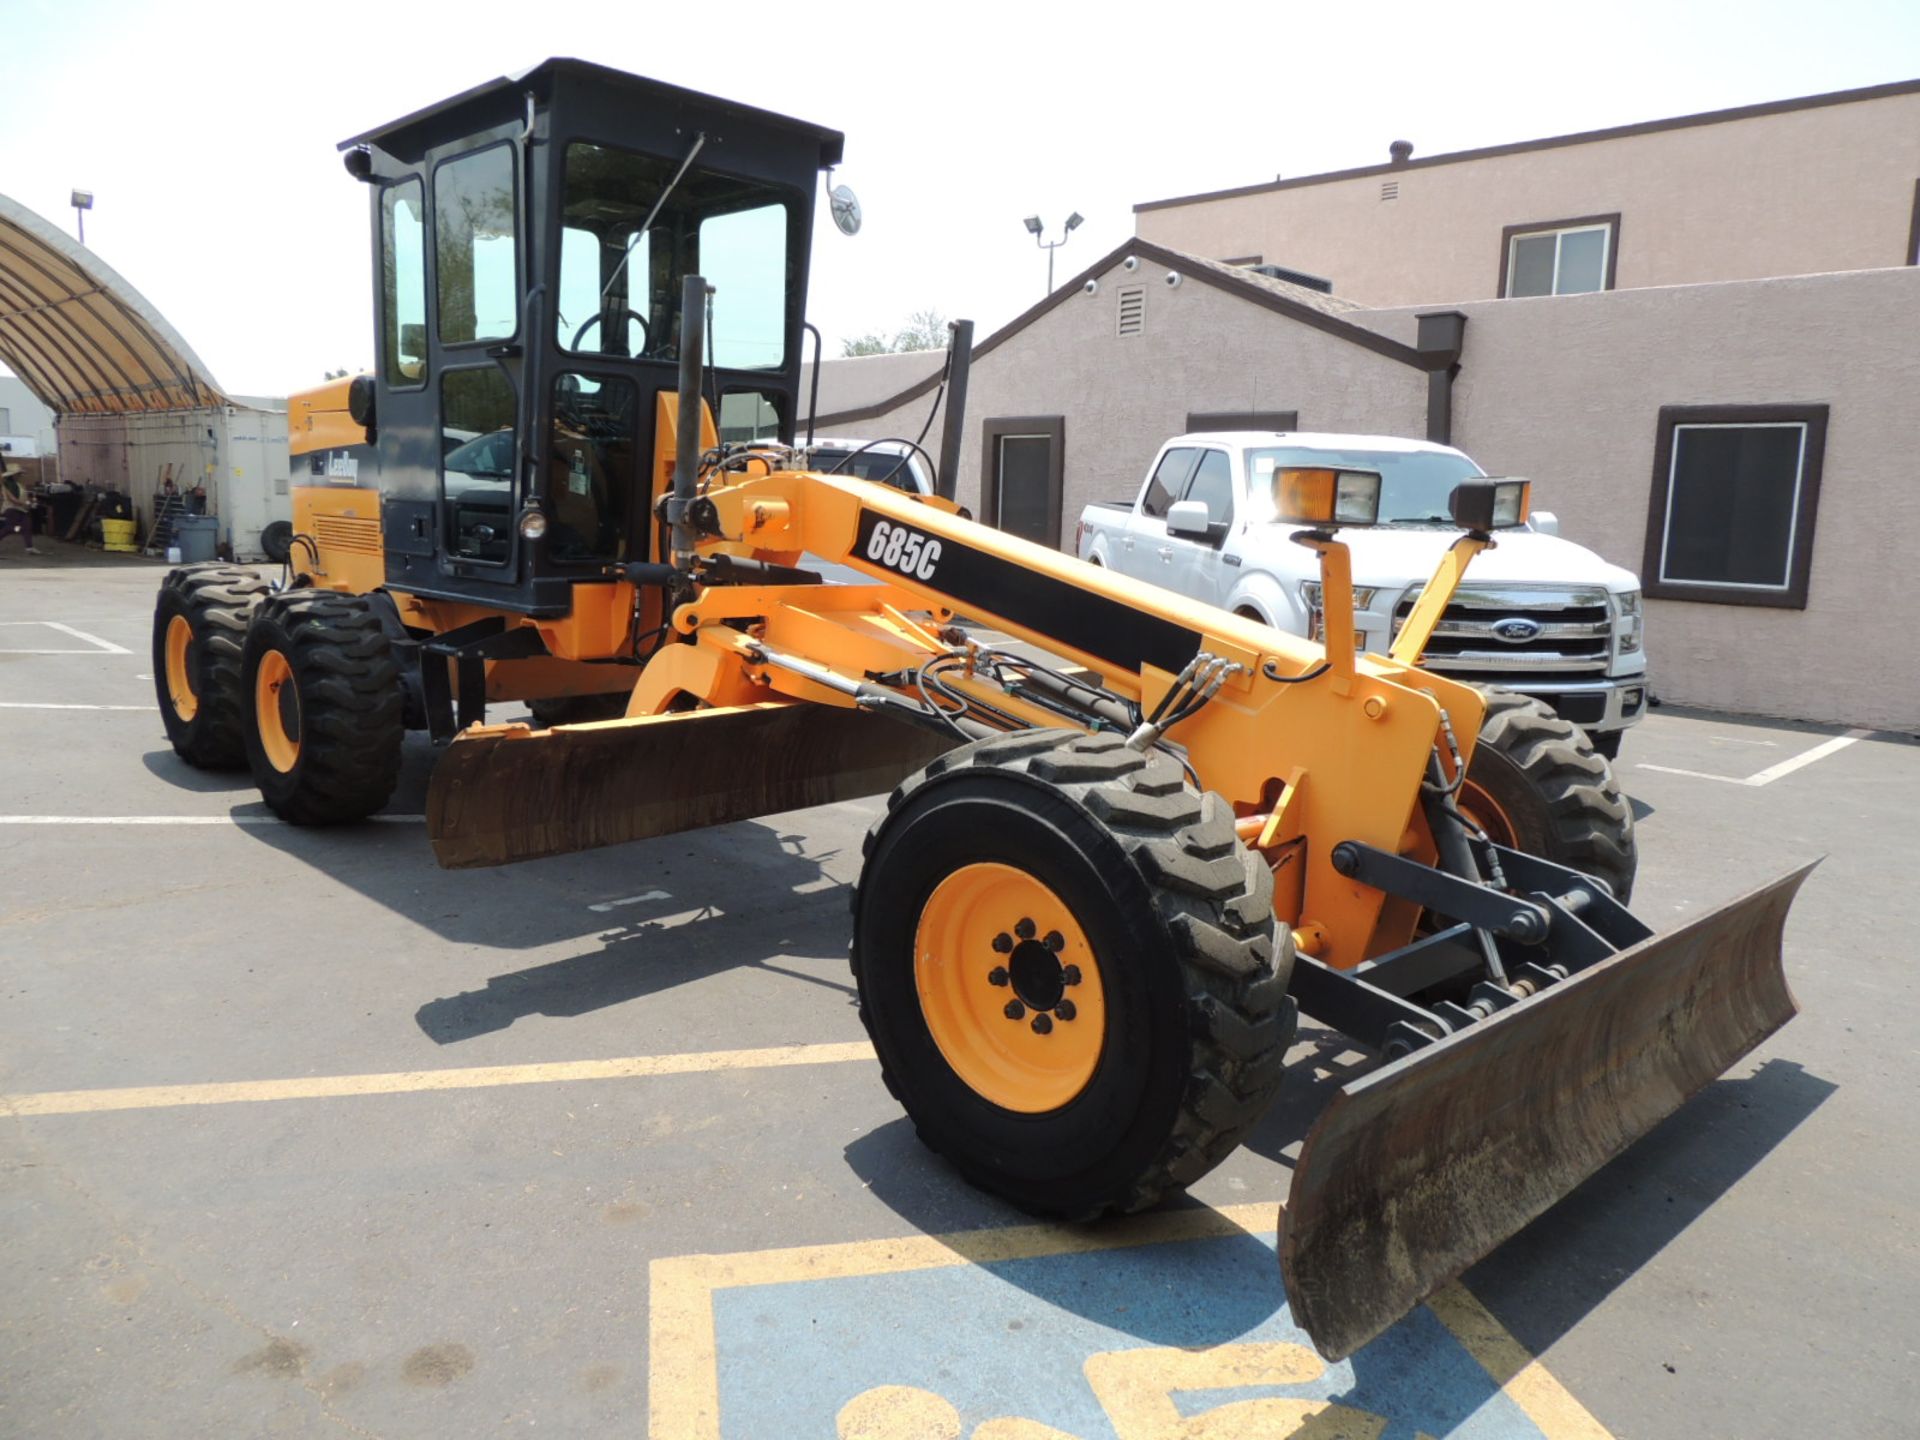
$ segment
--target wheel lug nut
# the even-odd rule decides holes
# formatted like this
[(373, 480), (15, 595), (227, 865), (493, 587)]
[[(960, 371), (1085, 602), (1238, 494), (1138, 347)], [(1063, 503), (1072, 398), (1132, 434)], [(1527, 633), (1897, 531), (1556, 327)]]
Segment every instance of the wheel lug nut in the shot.
[(1031, 1027), (1035, 1033), (1043, 1035), (1050, 1033), (1053, 1025), (1050, 1016), (1045, 1013), (1038, 1013), (1032, 1018)]
[(1073, 964), (1066, 964), (1062, 970), (1062, 981), (1065, 986), (1078, 986), (1082, 980), (1081, 972), (1078, 966)]
[(997, 987), (1007, 986), (1010, 982), (1009, 971), (1004, 967), (995, 967), (988, 975), (989, 983)]
[(1026, 1011), (1024, 1004), (1018, 999), (1013, 999), (1008, 1002), (1004, 1008), (1004, 1013), (1007, 1018), (1017, 1021), (1025, 1017)]
[(1005, 933), (999, 933), (992, 941), (992, 948), (995, 952), (1003, 954), (1009, 953), (1013, 948), (1013, 939)]
[(1029, 918), (1021, 918), (1015, 926), (1015, 933), (1023, 940), (1029, 940), (1033, 938), (1037, 929), (1034, 921)]
[(1071, 1000), (1063, 998), (1057, 1004), (1054, 1009), (1054, 1014), (1060, 1021), (1072, 1021), (1077, 1013), (1076, 1008)]
[(1064, 938), (1058, 930), (1048, 932), (1043, 941), (1045, 947), (1048, 951), (1058, 954), (1064, 947)]

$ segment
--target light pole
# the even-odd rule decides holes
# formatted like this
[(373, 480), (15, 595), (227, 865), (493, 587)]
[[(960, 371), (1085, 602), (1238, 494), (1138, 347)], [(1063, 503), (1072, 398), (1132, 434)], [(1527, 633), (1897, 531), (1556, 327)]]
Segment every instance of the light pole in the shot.
[(72, 189), (70, 205), (76, 210), (79, 243), (84, 246), (85, 242), (84, 229), (84, 214), (93, 207), (94, 193), (88, 190)]
[(1047, 295), (1052, 293), (1054, 274), (1054, 250), (1065, 244), (1068, 236), (1083, 222), (1083, 218), (1076, 210), (1065, 220), (1061, 237), (1051, 243), (1043, 240), (1044, 224), (1038, 216), (1028, 216), (1024, 222), (1026, 228), (1033, 236), (1037, 246), (1047, 252), (1048, 264)]

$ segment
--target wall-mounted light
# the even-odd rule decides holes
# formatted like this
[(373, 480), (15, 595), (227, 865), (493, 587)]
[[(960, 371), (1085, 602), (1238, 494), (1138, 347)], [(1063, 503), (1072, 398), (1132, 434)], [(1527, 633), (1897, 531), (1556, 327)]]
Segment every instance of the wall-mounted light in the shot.
[(1166, 285), (1170, 288), (1177, 288), (1182, 282), (1182, 277), (1179, 272), (1169, 271), (1164, 278)]
[(1050, 242), (1043, 240), (1044, 224), (1038, 215), (1026, 217), (1023, 223), (1028, 232), (1032, 235), (1037, 246), (1047, 251), (1048, 263), (1047, 294), (1052, 295), (1054, 273), (1053, 252), (1066, 242), (1073, 230), (1083, 223), (1084, 217), (1077, 211), (1071, 213), (1065, 222), (1060, 239)]
[(1128, 256), (1123, 260), (1122, 265), (1123, 270), (1130, 272), (1136, 271), (1140, 263), (1137, 257), (1133, 256)]
[(1090, 278), (1084, 284), (1082, 288), (1085, 294), (1092, 295), (1097, 294), (1099, 287), (1099, 283), (1097, 279)]

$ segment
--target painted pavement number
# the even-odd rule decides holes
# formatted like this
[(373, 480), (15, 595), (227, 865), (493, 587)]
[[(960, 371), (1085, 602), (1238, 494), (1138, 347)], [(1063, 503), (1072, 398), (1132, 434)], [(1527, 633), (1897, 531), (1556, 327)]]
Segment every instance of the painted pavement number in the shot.
[(1606, 1432), (1461, 1286), (1451, 1286), (1347, 1362), (1325, 1363), (1286, 1315), (1271, 1230), (1271, 1204), (1156, 1214), (1089, 1231), (1045, 1226), (654, 1262), (652, 1274), (652, 1436), (664, 1440), (1224, 1440), (1443, 1440), (1605, 1440)]

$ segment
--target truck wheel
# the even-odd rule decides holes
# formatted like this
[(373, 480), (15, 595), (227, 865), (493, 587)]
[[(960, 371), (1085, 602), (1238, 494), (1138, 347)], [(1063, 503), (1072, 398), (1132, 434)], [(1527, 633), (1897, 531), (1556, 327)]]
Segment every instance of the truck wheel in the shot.
[(1457, 803), (1495, 842), (1578, 870), (1599, 880), (1623, 903), (1630, 898), (1637, 864), (1632, 811), (1605, 760), (1596, 754), (1585, 733), (1537, 699), (1491, 688), (1484, 692), (1487, 706), (1479, 738)]
[(883, 1078), (928, 1144), (975, 1184), (1034, 1212), (1077, 1219), (1140, 1209), (1205, 1175), (1238, 1145), (1275, 1098), (1297, 1017), (1287, 989), (1294, 958), (1290, 929), (1274, 923), (1270, 870), (1235, 838), (1233, 813), (1220, 797), (1191, 790), (1174, 760), (1129, 749), (1118, 737), (1046, 730), (987, 740), (950, 752), (899, 786), (865, 844), (865, 863), (853, 896), (852, 964), (865, 1025), (880, 1057)]
[(152, 641), (152, 668), (158, 703), (167, 736), (177, 754), (189, 764), (202, 769), (238, 769), (245, 765), (241, 671), (241, 648), (254, 610), (272, 586), (248, 569), (219, 565), (171, 569), (163, 580), (156, 603)]
[(313, 591), (292, 591), (275, 596), (259, 608), (247, 633), (241, 668), (243, 692), (247, 697), (245, 739), (248, 764), (268, 806), (292, 824), (316, 825), (356, 820), (375, 813), (388, 802), (397, 783), (404, 731), (402, 678), (374, 605), (368, 598)]

